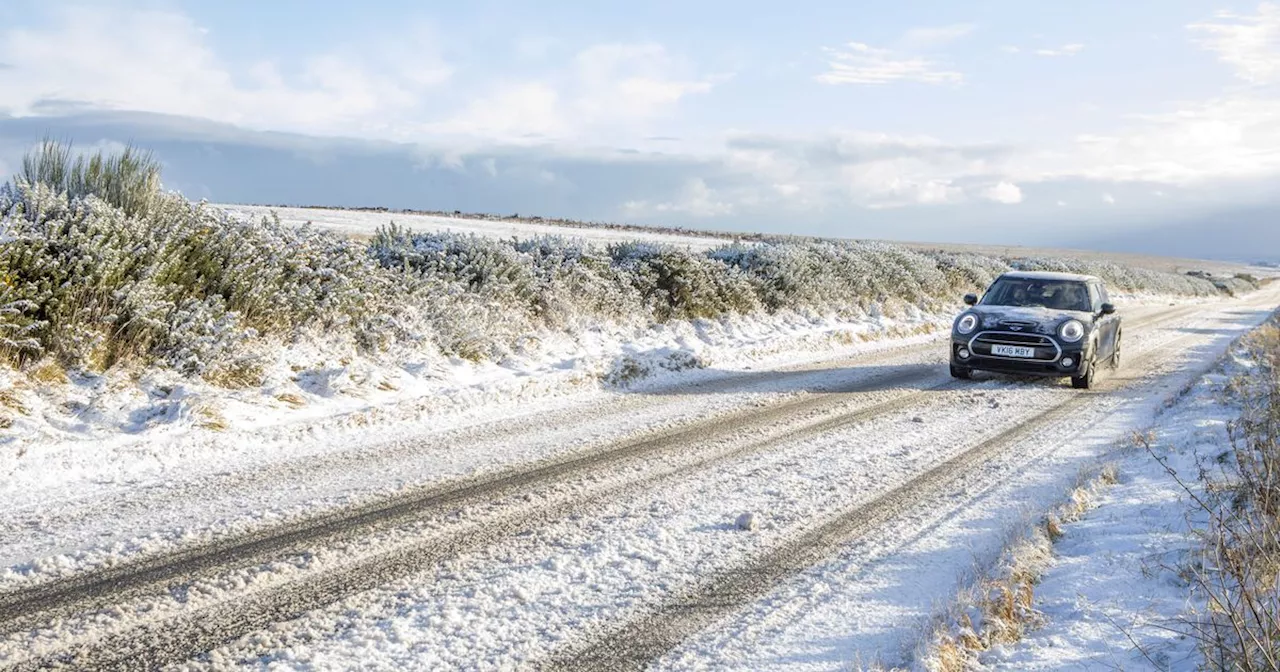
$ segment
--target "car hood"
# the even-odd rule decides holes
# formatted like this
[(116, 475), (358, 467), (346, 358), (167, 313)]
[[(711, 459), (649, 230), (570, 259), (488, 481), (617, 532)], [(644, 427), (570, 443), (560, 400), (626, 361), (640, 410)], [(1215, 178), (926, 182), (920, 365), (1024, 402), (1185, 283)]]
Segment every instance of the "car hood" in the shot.
[(1087, 326), (1092, 323), (1092, 316), (1086, 312), (1057, 310), (1035, 307), (995, 306), (980, 305), (972, 307), (968, 312), (978, 315), (982, 330), (1003, 329), (1018, 327), (1030, 333), (1054, 334), (1062, 323), (1072, 319), (1079, 320)]

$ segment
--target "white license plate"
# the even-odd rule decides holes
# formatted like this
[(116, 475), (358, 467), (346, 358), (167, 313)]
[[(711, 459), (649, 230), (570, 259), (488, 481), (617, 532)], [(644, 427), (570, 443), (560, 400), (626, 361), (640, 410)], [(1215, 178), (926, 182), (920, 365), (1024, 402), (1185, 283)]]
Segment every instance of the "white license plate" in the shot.
[(1033, 358), (1035, 355), (1035, 349), (1030, 347), (1003, 345), (992, 345), (992, 354), (996, 356), (1001, 356), (1023, 358)]

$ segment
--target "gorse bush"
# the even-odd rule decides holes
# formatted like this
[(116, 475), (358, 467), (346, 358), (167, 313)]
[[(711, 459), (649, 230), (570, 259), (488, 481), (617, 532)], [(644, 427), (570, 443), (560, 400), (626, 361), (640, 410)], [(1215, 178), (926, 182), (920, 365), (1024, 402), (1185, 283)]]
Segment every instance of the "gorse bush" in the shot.
[[(275, 218), (252, 222), (160, 190), (158, 163), (137, 151), (73, 159), (67, 147), (48, 141), (26, 159), (22, 176), (0, 189), (0, 357), (15, 365), (49, 356), (68, 366), (103, 369), (123, 360), (162, 365), (215, 379), (244, 379), (255, 353), (267, 353), (265, 346), (313, 335), (342, 340), (370, 354), (396, 347), (423, 348), (473, 360), (498, 359), (547, 330), (572, 333), (602, 323), (644, 326), (649, 323), (790, 310), (832, 312), (848, 316), (910, 306), (928, 310), (953, 305), (959, 293), (980, 289), (1011, 264), (995, 258), (969, 254), (922, 253), (887, 244), (852, 242), (770, 242), (727, 245), (704, 253), (638, 241), (601, 248), (558, 237), (500, 240), (445, 233), (414, 233), (391, 223), (366, 243), (306, 227), (284, 226)], [(1015, 260), (1017, 266), (1097, 273), (1119, 289), (1198, 295), (1222, 291), (1209, 279), (1067, 260)]]

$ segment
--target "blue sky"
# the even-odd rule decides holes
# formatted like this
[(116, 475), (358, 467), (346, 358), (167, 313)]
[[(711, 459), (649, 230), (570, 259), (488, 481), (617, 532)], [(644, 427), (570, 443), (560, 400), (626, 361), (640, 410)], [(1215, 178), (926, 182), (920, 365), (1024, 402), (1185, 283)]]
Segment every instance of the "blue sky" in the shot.
[[(1059, 240), (1017, 232), (1017, 242), (1088, 241), (1116, 228), (1156, 227), (1168, 218), (1269, 205), (1280, 158), (1280, 4), (1167, 0), (1053, 3), (997, 0), (974, 2), (483, 2), (203, 2), (172, 0), (83, 3), (6, 0), (8, 25), (0, 28), (0, 122), (0, 173), (10, 170), (37, 126), (55, 130), (70, 117), (148, 112), (187, 122), (188, 140), (210, 121), (244, 132), (236, 142), (271, 146), (270, 132), (296, 134), (293, 151), (312, 139), (311, 157), (330, 151), (323, 138), (353, 138), (417, 158), (416, 164), (387, 163), (384, 170), (455, 170), (506, 207), (540, 183), (560, 196), (528, 202), (558, 215), (723, 228), (772, 228), (802, 233), (955, 239), (947, 223), (958, 221), (975, 241), (1004, 239), (1010, 223), (1047, 223), (1076, 232)], [(246, 193), (173, 148), (171, 176), (178, 186), (222, 200), (244, 200)], [(137, 119), (75, 139), (91, 146), (154, 133), (147, 116)], [(403, 190), (408, 205), (448, 208), (448, 194), (408, 185)], [(281, 175), (281, 191), (306, 200), (308, 192)], [(595, 166), (590, 189), (579, 177), (589, 166)], [(313, 203), (335, 193), (317, 189)]]

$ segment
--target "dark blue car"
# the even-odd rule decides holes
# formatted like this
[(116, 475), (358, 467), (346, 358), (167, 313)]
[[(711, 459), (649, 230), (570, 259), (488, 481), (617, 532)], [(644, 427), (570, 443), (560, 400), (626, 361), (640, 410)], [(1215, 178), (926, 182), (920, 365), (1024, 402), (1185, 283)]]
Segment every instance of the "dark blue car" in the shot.
[(952, 328), (950, 367), (952, 377), (968, 379), (975, 370), (1057, 377), (1070, 377), (1074, 388), (1085, 389), (1092, 387), (1098, 366), (1103, 363), (1117, 369), (1121, 358), (1121, 319), (1109, 299), (1103, 282), (1095, 276), (1041, 272), (1008, 272), (996, 278), (980, 299), (975, 295), (966, 295), (965, 301), (970, 307), (956, 318)]

